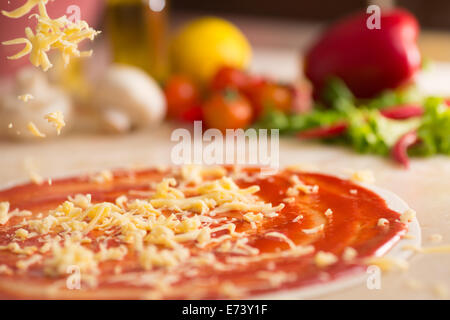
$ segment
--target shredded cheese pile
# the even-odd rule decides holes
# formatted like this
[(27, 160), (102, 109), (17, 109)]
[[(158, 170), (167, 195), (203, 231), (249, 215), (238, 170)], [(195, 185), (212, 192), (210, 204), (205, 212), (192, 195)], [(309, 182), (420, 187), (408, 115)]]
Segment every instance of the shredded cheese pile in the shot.
[(93, 29), (84, 21), (71, 22), (66, 16), (62, 16), (56, 19), (49, 18), (46, 8), (47, 0), (28, 0), (24, 5), (10, 12), (2, 11), (3, 15), (12, 18), (20, 18), (30, 13), (33, 8), (38, 7), (38, 14), (28, 15), (37, 19), (37, 25), (34, 32), (30, 27), (25, 28), (25, 33), (26, 37), (15, 39), (3, 42), (4, 45), (13, 45), (24, 44), (25, 46), (21, 51), (7, 59), (18, 59), (28, 55), (31, 63), (37, 67), (41, 67), (45, 72), (53, 66), (48, 57), (48, 52), (53, 49), (59, 50), (62, 56), (65, 65), (67, 65), (72, 57), (84, 57), (92, 55), (92, 51), (80, 51), (78, 48), (79, 43), (86, 39), (92, 40), (99, 32)]
[[(202, 168), (194, 166), (188, 166), (165, 172), (161, 181), (152, 184), (145, 196), (130, 199), (132, 192), (118, 196), (115, 201), (94, 202), (90, 194), (77, 194), (71, 197), (52, 210), (15, 222), (9, 243), (0, 247), (19, 256), (14, 269), (9, 266), (0, 266), (0, 273), (9, 274), (39, 265), (46, 277), (55, 278), (67, 276), (69, 268), (76, 266), (80, 270), (84, 283), (94, 286), (102, 272), (101, 263), (108, 261), (118, 261), (113, 274), (108, 276), (109, 281), (138, 283), (153, 286), (155, 291), (148, 293), (149, 297), (160, 298), (165, 289), (176, 290), (172, 285), (182, 276), (195, 277), (203, 266), (218, 271), (232, 271), (250, 263), (275, 263), (277, 259), (298, 257), (311, 254), (312, 262), (321, 269), (333, 266), (340, 258), (351, 263), (357, 258), (357, 250), (347, 246), (339, 257), (330, 252), (316, 251), (313, 245), (298, 245), (284, 233), (271, 230), (258, 229), (269, 219), (276, 218), (288, 203), (273, 204), (262, 200), (258, 195), (260, 186), (250, 183), (251, 176), (246, 177), (246, 187), (240, 187), (223, 167)], [(272, 267), (257, 273), (258, 278), (267, 280), (268, 285), (275, 286), (295, 280), (297, 275), (277, 271)], [(255, 235), (280, 241), (286, 249), (269, 252), (262, 252), (251, 244), (249, 235)], [(304, 184), (297, 175), (292, 177), (289, 189), (298, 191), (292, 197), (302, 197), (319, 192), (318, 187)], [(9, 202), (0, 202), (0, 225), (6, 225), (12, 217), (32, 216), (31, 212), (15, 210), (10, 212)], [(141, 271), (153, 271), (140, 277), (128, 272), (122, 274), (122, 263), (129, 256)], [(376, 258), (368, 261), (385, 269), (392, 267), (407, 268), (405, 264), (385, 258)], [(106, 170), (91, 177), (91, 182), (106, 183), (114, 180), (114, 174)], [(324, 230), (325, 224), (321, 223), (310, 229), (302, 229), (303, 233), (311, 236)], [(231, 283), (223, 286), (223, 293), (232, 296), (240, 296)], [(334, 211), (330, 208), (323, 213), (326, 220), (333, 219)], [(303, 217), (300, 213), (291, 222), (300, 224)], [(38, 238), (38, 244), (27, 245), (27, 240)], [(238, 228), (237, 221), (246, 228)]]
[[(194, 275), (197, 267), (205, 266), (224, 271), (232, 265), (238, 266), (242, 264), (280, 257), (296, 257), (313, 252), (315, 248), (298, 246), (282, 233), (270, 232), (265, 236), (278, 238), (289, 244), (289, 249), (279, 252), (259, 254), (259, 250), (248, 244), (248, 233), (236, 231), (236, 218), (221, 217), (222, 212), (241, 211), (243, 222), (255, 226), (275, 216), (286, 206), (282, 203), (276, 206), (261, 200), (256, 194), (259, 190), (259, 186), (253, 185), (246, 188), (239, 187), (223, 168), (210, 168), (202, 169), (185, 167), (180, 170), (178, 180), (172, 177), (166, 178), (154, 186), (151, 196), (145, 199), (128, 200), (126, 195), (119, 196), (114, 202), (93, 203), (90, 195), (80, 194), (73, 196), (45, 215), (41, 214), (18, 223), (11, 243), (0, 248), (25, 256), (16, 263), (17, 269), (24, 270), (41, 263), (45, 275), (52, 277), (67, 276), (67, 270), (72, 266), (77, 266), (86, 281), (90, 277), (95, 277), (102, 273), (99, 263), (112, 260), (121, 261), (131, 252), (136, 256), (137, 262), (143, 270), (171, 270), (178, 267)], [(0, 203), (0, 223), (6, 224), (11, 216), (8, 202)], [(35, 245), (29, 246), (19, 244), (33, 237), (38, 237), (42, 243), (40, 247)], [(218, 260), (214, 252), (231, 253), (225, 263)], [(100, 249), (95, 249), (94, 243), (100, 243)], [(92, 238), (92, 232), (102, 236)], [(115, 241), (116, 245), (111, 245), (109, 241)], [(113, 179), (112, 175), (108, 175), (108, 180)], [(192, 245), (199, 250), (192, 250)], [(102, 178), (107, 174), (101, 173)], [(120, 274), (119, 268), (115, 271)]]

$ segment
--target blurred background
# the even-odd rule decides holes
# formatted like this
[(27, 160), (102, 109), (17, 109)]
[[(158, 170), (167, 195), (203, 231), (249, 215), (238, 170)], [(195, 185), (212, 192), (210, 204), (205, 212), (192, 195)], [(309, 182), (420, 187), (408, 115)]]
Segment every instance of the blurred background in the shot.
[(310, 43), (318, 29), (331, 23), (344, 16), (364, 9), (371, 4), (377, 4), (384, 8), (388, 8), (396, 6), (406, 8), (416, 16), (422, 28), (422, 33), (419, 39), (419, 44), (424, 56), (437, 60), (450, 61), (450, 21), (448, 17), (450, 13), (450, 1), (444, 0), (350, 0), (339, 1), (329, 0), (314, 1), (270, 0), (247, 0), (243, 1), (235, 0), (222, 1), (192, 0), (188, 1), (178, 0), (172, 0), (171, 5), (174, 18), (174, 24), (198, 13), (225, 15), (246, 30), (252, 43), (264, 45), (274, 44), (292, 47), (305, 48)]
[[(314, 45), (320, 42), (324, 31), (338, 21), (344, 20), (355, 13), (366, 14), (367, 5), (376, 4), (387, 14), (396, 7), (406, 8), (413, 16), (413, 25), (407, 14), (394, 14), (400, 27), (388, 27), (383, 36), (392, 37), (379, 43), (387, 48), (372, 48), (365, 51), (390, 50), (393, 56), (386, 55), (385, 61), (370, 61), (364, 68), (376, 69), (384, 78), (375, 79), (382, 87), (370, 95), (382, 94), (384, 89), (396, 89), (408, 84), (419, 69), (429, 61), (450, 61), (450, 2), (443, 0), (371, 0), (320, 1), (258, 0), (209, 1), (205, 0), (57, 0), (48, 2), (47, 8), (51, 17), (68, 16), (87, 21), (90, 26), (101, 32), (93, 42), (86, 40), (79, 45), (82, 50), (94, 49), (92, 58), (73, 58), (68, 66), (64, 67), (58, 49), (48, 53), (54, 66), (44, 75), (31, 74), (19, 76), (18, 72), (31, 66), (27, 56), (17, 60), (6, 60), (21, 49), (19, 45), (0, 45), (0, 92), (4, 96), (0, 101), (0, 108), (9, 112), (0, 117), (0, 135), (19, 140), (34, 137), (26, 133), (26, 123), (31, 120), (49, 137), (56, 134), (42, 116), (63, 104), (68, 121), (64, 133), (70, 132), (71, 126), (79, 132), (95, 131), (121, 133), (148, 127), (167, 118), (189, 122), (193, 120), (205, 120), (207, 126), (221, 129), (247, 127), (257, 122), (268, 99), (284, 113), (304, 113), (312, 108), (312, 90), (318, 90), (320, 85), (309, 76), (305, 79), (305, 57)], [(221, 101), (213, 101), (214, 107), (208, 108), (210, 95), (226, 87), (219, 83), (227, 77), (233, 77), (237, 74), (245, 79), (251, 90), (239, 90), (252, 105), (244, 120), (238, 112), (228, 112)], [(36, 20), (27, 15), (15, 20), (0, 14), (0, 41), (23, 37), (25, 26), (36, 26)], [(38, 92), (37, 78), (49, 88), (62, 88), (64, 92), (49, 97)], [(132, 82), (135, 90), (155, 93), (144, 98), (136, 96), (127, 102), (122, 100), (134, 89), (125, 87)], [(138, 113), (124, 106), (137, 104), (139, 99), (148, 100), (148, 113)], [(438, 93), (448, 92), (445, 82), (434, 77), (434, 82), (424, 82)], [(11, 11), (28, 1), (1, 1), (0, 9)], [(27, 92), (35, 96), (35, 100), (28, 104), (15, 99)], [(314, 72), (319, 72), (333, 57), (325, 58), (320, 52), (321, 58)], [(109, 67), (114, 63), (124, 64), (138, 69), (124, 71)], [(355, 35), (367, 27), (359, 22), (351, 27)], [(334, 64), (339, 68), (352, 58), (343, 54), (340, 62)], [(361, 41), (354, 44), (354, 49), (366, 47), (363, 36), (358, 35)], [(395, 59), (398, 51), (407, 66), (405, 70)], [(373, 84), (362, 76), (357, 81), (369, 87)], [(118, 90), (114, 81), (115, 77), (125, 79)], [(220, 76), (218, 71), (226, 65), (238, 70), (227, 70)], [(397, 82), (389, 83), (395, 71), (399, 77)], [(349, 85), (346, 75), (336, 74)], [(219, 127), (225, 116), (231, 121)], [(420, 30), (417, 42), (420, 54), (416, 51), (416, 34)], [(339, 48), (340, 53), (355, 51)], [(120, 100), (120, 106), (108, 107)], [(347, 64), (347, 77), (352, 72)], [(365, 93), (353, 92), (361, 98)], [(413, 34), (413, 43), (406, 38)], [(185, 97), (190, 92), (192, 100)], [(414, 16), (420, 25), (418, 30)], [(398, 65), (392, 73), (392, 65)], [(142, 71), (147, 73), (143, 80)], [(397, 35), (387, 36), (391, 32)]]

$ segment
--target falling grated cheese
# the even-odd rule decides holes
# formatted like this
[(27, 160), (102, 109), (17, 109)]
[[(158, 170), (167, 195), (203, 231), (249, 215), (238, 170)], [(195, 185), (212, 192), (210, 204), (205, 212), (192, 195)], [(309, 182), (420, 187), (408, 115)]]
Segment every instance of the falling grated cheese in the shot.
[(44, 118), (55, 127), (57, 131), (57, 135), (60, 135), (61, 131), (61, 130), (66, 124), (64, 120), (64, 116), (61, 111), (58, 111), (54, 112), (47, 114)]
[(321, 268), (326, 267), (335, 263), (339, 260), (338, 259), (334, 254), (329, 252), (328, 252), (321, 251), (317, 252), (314, 258), (315, 264), (319, 267)]
[(18, 99), (24, 102), (28, 102), (29, 100), (34, 99), (34, 96), (30, 94), (26, 94), (18, 96)]
[(29, 123), (28, 121), (27, 127), (28, 131), (32, 133), (34, 136), (42, 138), (44, 138), (47, 136), (43, 133), (41, 133), (34, 123), (30, 121)]
[(293, 223), (294, 221), (294, 223), (299, 221), (299, 220), (303, 219), (303, 215), (299, 214), (301, 215), (297, 215), (292, 221)]
[(99, 32), (93, 29), (84, 21), (71, 22), (65, 15), (55, 19), (50, 18), (47, 13), (46, 6), (48, 0), (28, 0), (24, 5), (10, 12), (2, 11), (3, 15), (12, 18), (20, 18), (28, 14), (34, 7), (38, 6), (38, 14), (30, 14), (29, 18), (35, 17), (38, 22), (34, 33), (30, 27), (25, 28), (25, 37), (2, 42), (3, 45), (10, 45), (25, 44), (24, 49), (7, 59), (18, 59), (26, 55), (30, 54), (30, 61), (35, 67), (40, 67), (46, 72), (52, 65), (47, 54), (50, 50), (55, 49), (60, 50), (65, 65), (67, 65), (72, 57), (82, 57), (92, 55), (92, 51), (79, 52), (78, 44), (85, 39), (93, 40)]

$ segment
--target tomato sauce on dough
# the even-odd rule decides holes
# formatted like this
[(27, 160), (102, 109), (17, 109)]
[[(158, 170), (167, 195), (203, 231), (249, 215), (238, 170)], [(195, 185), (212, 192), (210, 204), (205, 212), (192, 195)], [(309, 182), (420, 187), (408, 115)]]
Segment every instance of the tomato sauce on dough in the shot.
[[(215, 266), (207, 264), (188, 269), (182, 265), (175, 268), (144, 270), (139, 266), (136, 252), (131, 248), (123, 260), (100, 262), (100, 272), (94, 283), (82, 284), (80, 289), (67, 289), (68, 276), (52, 277), (45, 275), (43, 262), (32, 264), (26, 271), (17, 270), (16, 264), (23, 256), (4, 250), (0, 250), (0, 265), (8, 266), (13, 272), (0, 274), (0, 298), (19, 299), (23, 298), (104, 299), (132, 299), (149, 298), (192, 299), (239, 298), (279, 292), (288, 289), (299, 289), (364, 272), (366, 258), (385, 254), (407, 231), (407, 226), (399, 221), (400, 213), (390, 210), (383, 199), (373, 192), (350, 181), (323, 174), (284, 170), (273, 176), (261, 177), (256, 174), (256, 169), (247, 169), (249, 175), (255, 174), (251, 180), (238, 178), (234, 180), (239, 187), (260, 186), (257, 197), (275, 206), (283, 202), (285, 206), (276, 217), (265, 218), (256, 228), (243, 219), (243, 212), (233, 211), (221, 213), (212, 218), (235, 222), (236, 232), (246, 234), (246, 245), (256, 249), (258, 253), (247, 261), (239, 262), (237, 253), (222, 252), (212, 245), (200, 248), (193, 243), (185, 243), (192, 257), (201, 252), (211, 253), (218, 262)], [(151, 169), (138, 171), (116, 170), (112, 181), (96, 183), (85, 176), (56, 180), (51, 185), (24, 184), (0, 191), (0, 201), (10, 202), (10, 211), (15, 209), (32, 211), (32, 217), (13, 217), (4, 225), (0, 225), (0, 246), (8, 246), (21, 221), (34, 218), (41, 212), (44, 218), (47, 211), (55, 208), (70, 197), (79, 194), (91, 194), (93, 203), (107, 201), (114, 202), (118, 196), (125, 195), (130, 199), (145, 199), (152, 191), (151, 182), (160, 182), (164, 177), (171, 176), (172, 169), (165, 171)], [(292, 185), (290, 179), (295, 173), (304, 184), (318, 186), (318, 192), (295, 196), (293, 201), (286, 201), (287, 191)], [(315, 261), (316, 254), (321, 251), (332, 254), (338, 259), (328, 266), (320, 266)], [(44, 235), (36, 235), (18, 243), (21, 247), (34, 245), (40, 248), (44, 243)], [(92, 231), (87, 235), (93, 242), (84, 245), (98, 251), (102, 234), (98, 231)], [(282, 255), (289, 250), (293, 242), (296, 246), (313, 247), (312, 251), (297, 255)], [(342, 257), (347, 247), (353, 248), (357, 254), (350, 262)], [(211, 235), (212, 239), (222, 237), (228, 231), (222, 230)], [(380, 218), (388, 219), (389, 223), (383, 227), (377, 226)], [(118, 245), (120, 240), (109, 239), (107, 244)], [(291, 240), (291, 244), (282, 237), (269, 235), (280, 234)], [(321, 226), (322, 230), (304, 232)], [(42, 253), (43, 259), (52, 253)], [(333, 214), (324, 215), (329, 208)], [(157, 279), (165, 279), (163, 285)]]

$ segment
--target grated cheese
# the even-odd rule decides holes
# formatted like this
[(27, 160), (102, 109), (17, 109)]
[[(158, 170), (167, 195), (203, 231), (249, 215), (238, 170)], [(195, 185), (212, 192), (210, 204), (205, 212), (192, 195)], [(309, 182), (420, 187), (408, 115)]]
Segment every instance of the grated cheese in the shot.
[(7, 59), (18, 59), (24, 56), (29, 55), (30, 62), (37, 67), (41, 67), (45, 72), (53, 66), (47, 55), (50, 50), (55, 49), (60, 51), (65, 65), (67, 65), (72, 57), (83, 57), (92, 55), (92, 51), (79, 51), (78, 44), (86, 39), (92, 40), (99, 32), (93, 29), (84, 21), (71, 22), (65, 15), (55, 19), (50, 18), (47, 13), (46, 6), (48, 0), (28, 0), (25, 4), (18, 8), (10, 12), (2, 11), (3, 15), (12, 18), (20, 18), (28, 14), (34, 7), (38, 6), (38, 14), (30, 14), (29, 18), (33, 17), (37, 19), (37, 25), (34, 32), (30, 27), (25, 28), (25, 37), (2, 42), (3, 45), (11, 45), (24, 44), (25, 46), (21, 51)]
[(348, 262), (354, 260), (357, 256), (357, 252), (354, 248), (350, 247), (346, 247), (344, 250), (342, 257), (344, 261)]
[(8, 214), (10, 206), (9, 202), (0, 202), (0, 225), (5, 225), (8, 221), (10, 217), (10, 215)]
[(288, 244), (291, 249), (295, 249), (296, 248), (296, 244), (284, 234), (283, 234), (279, 232), (270, 232), (265, 234), (265, 236), (269, 237), (273, 237), (278, 238), (284, 241)]
[(18, 254), (31, 255), (38, 250), (36, 246), (26, 246), (22, 248), (20, 246), (17, 242), (12, 242), (7, 245), (3, 246), (0, 246), (0, 250), (7, 250), (13, 253)]
[(98, 173), (90, 177), (90, 180), (96, 183), (100, 184), (113, 181), (113, 175), (111, 171), (107, 170), (103, 170)]
[(321, 251), (317, 252), (314, 258), (315, 263), (318, 267), (323, 268), (333, 264), (337, 262), (339, 260), (338, 259), (334, 254), (329, 252), (328, 252)]
[(37, 254), (36, 254), (27, 259), (17, 261), (16, 266), (19, 269), (23, 271), (28, 269), (31, 265), (35, 264), (41, 261), (43, 257), (41, 255)]
[(52, 112), (46, 115), (44, 118), (55, 127), (57, 131), (57, 135), (60, 135), (61, 131), (61, 130), (66, 124), (64, 120), (64, 115), (59, 111), (55, 111), (57, 112)]
[(307, 229), (302, 229), (302, 233), (303, 232), (306, 234), (314, 234), (324, 230), (324, 224), (321, 224), (313, 228)]
[(435, 246), (429, 247), (425, 247), (409, 246), (411, 245), (405, 246), (402, 248), (405, 250), (411, 250), (422, 253), (450, 253), (450, 245), (446, 244), (448, 245)]
[(286, 195), (289, 197), (293, 197), (298, 196), (300, 191), (306, 194), (318, 193), (318, 186), (316, 185), (313, 186), (304, 184), (299, 178), (297, 175), (293, 175), (292, 177), (291, 175), (290, 182), (292, 183), (292, 187), (288, 188), (287, 192), (286, 190)]
[(5, 264), (1, 264), (3, 265), (0, 265), (0, 274), (12, 275), (13, 274), (13, 270), (6, 265)]
[(398, 258), (394, 258), (385, 256), (386, 257), (376, 257), (370, 258), (366, 260), (366, 264), (371, 265), (375, 265), (379, 267), (382, 271), (394, 271), (398, 270), (400, 271), (404, 271), (408, 270), (409, 266), (409, 264), (406, 260)]
[(260, 272), (257, 273), (257, 277), (268, 281), (272, 287), (277, 287), (287, 282), (291, 282), (296, 280), (297, 277), (295, 273), (279, 272), (258, 271)]
[(21, 228), (17, 230), (16, 229), (15, 235), (17, 239), (22, 240), (26, 240), (29, 236), (29, 232), (26, 230), (22, 228)]
[(416, 216), (416, 212), (415, 211), (411, 209), (407, 209), (400, 217), (400, 221), (405, 224), (410, 222), (413, 221)]
[(42, 138), (44, 138), (47, 136), (43, 133), (41, 133), (34, 123), (30, 121), (27, 125), (27, 130), (33, 134), (34, 136)]
[(358, 170), (360, 171), (356, 171), (352, 174), (351, 178), (353, 181), (367, 183), (371, 184), (375, 182), (375, 178), (373, 172), (369, 170)]
[(377, 223), (377, 226), (381, 227), (385, 227), (389, 225), (389, 220), (388, 220), (384, 218), (380, 218)]
[(18, 96), (18, 99), (24, 102), (28, 102), (29, 100), (34, 99), (34, 96), (30, 94), (26, 94)]

